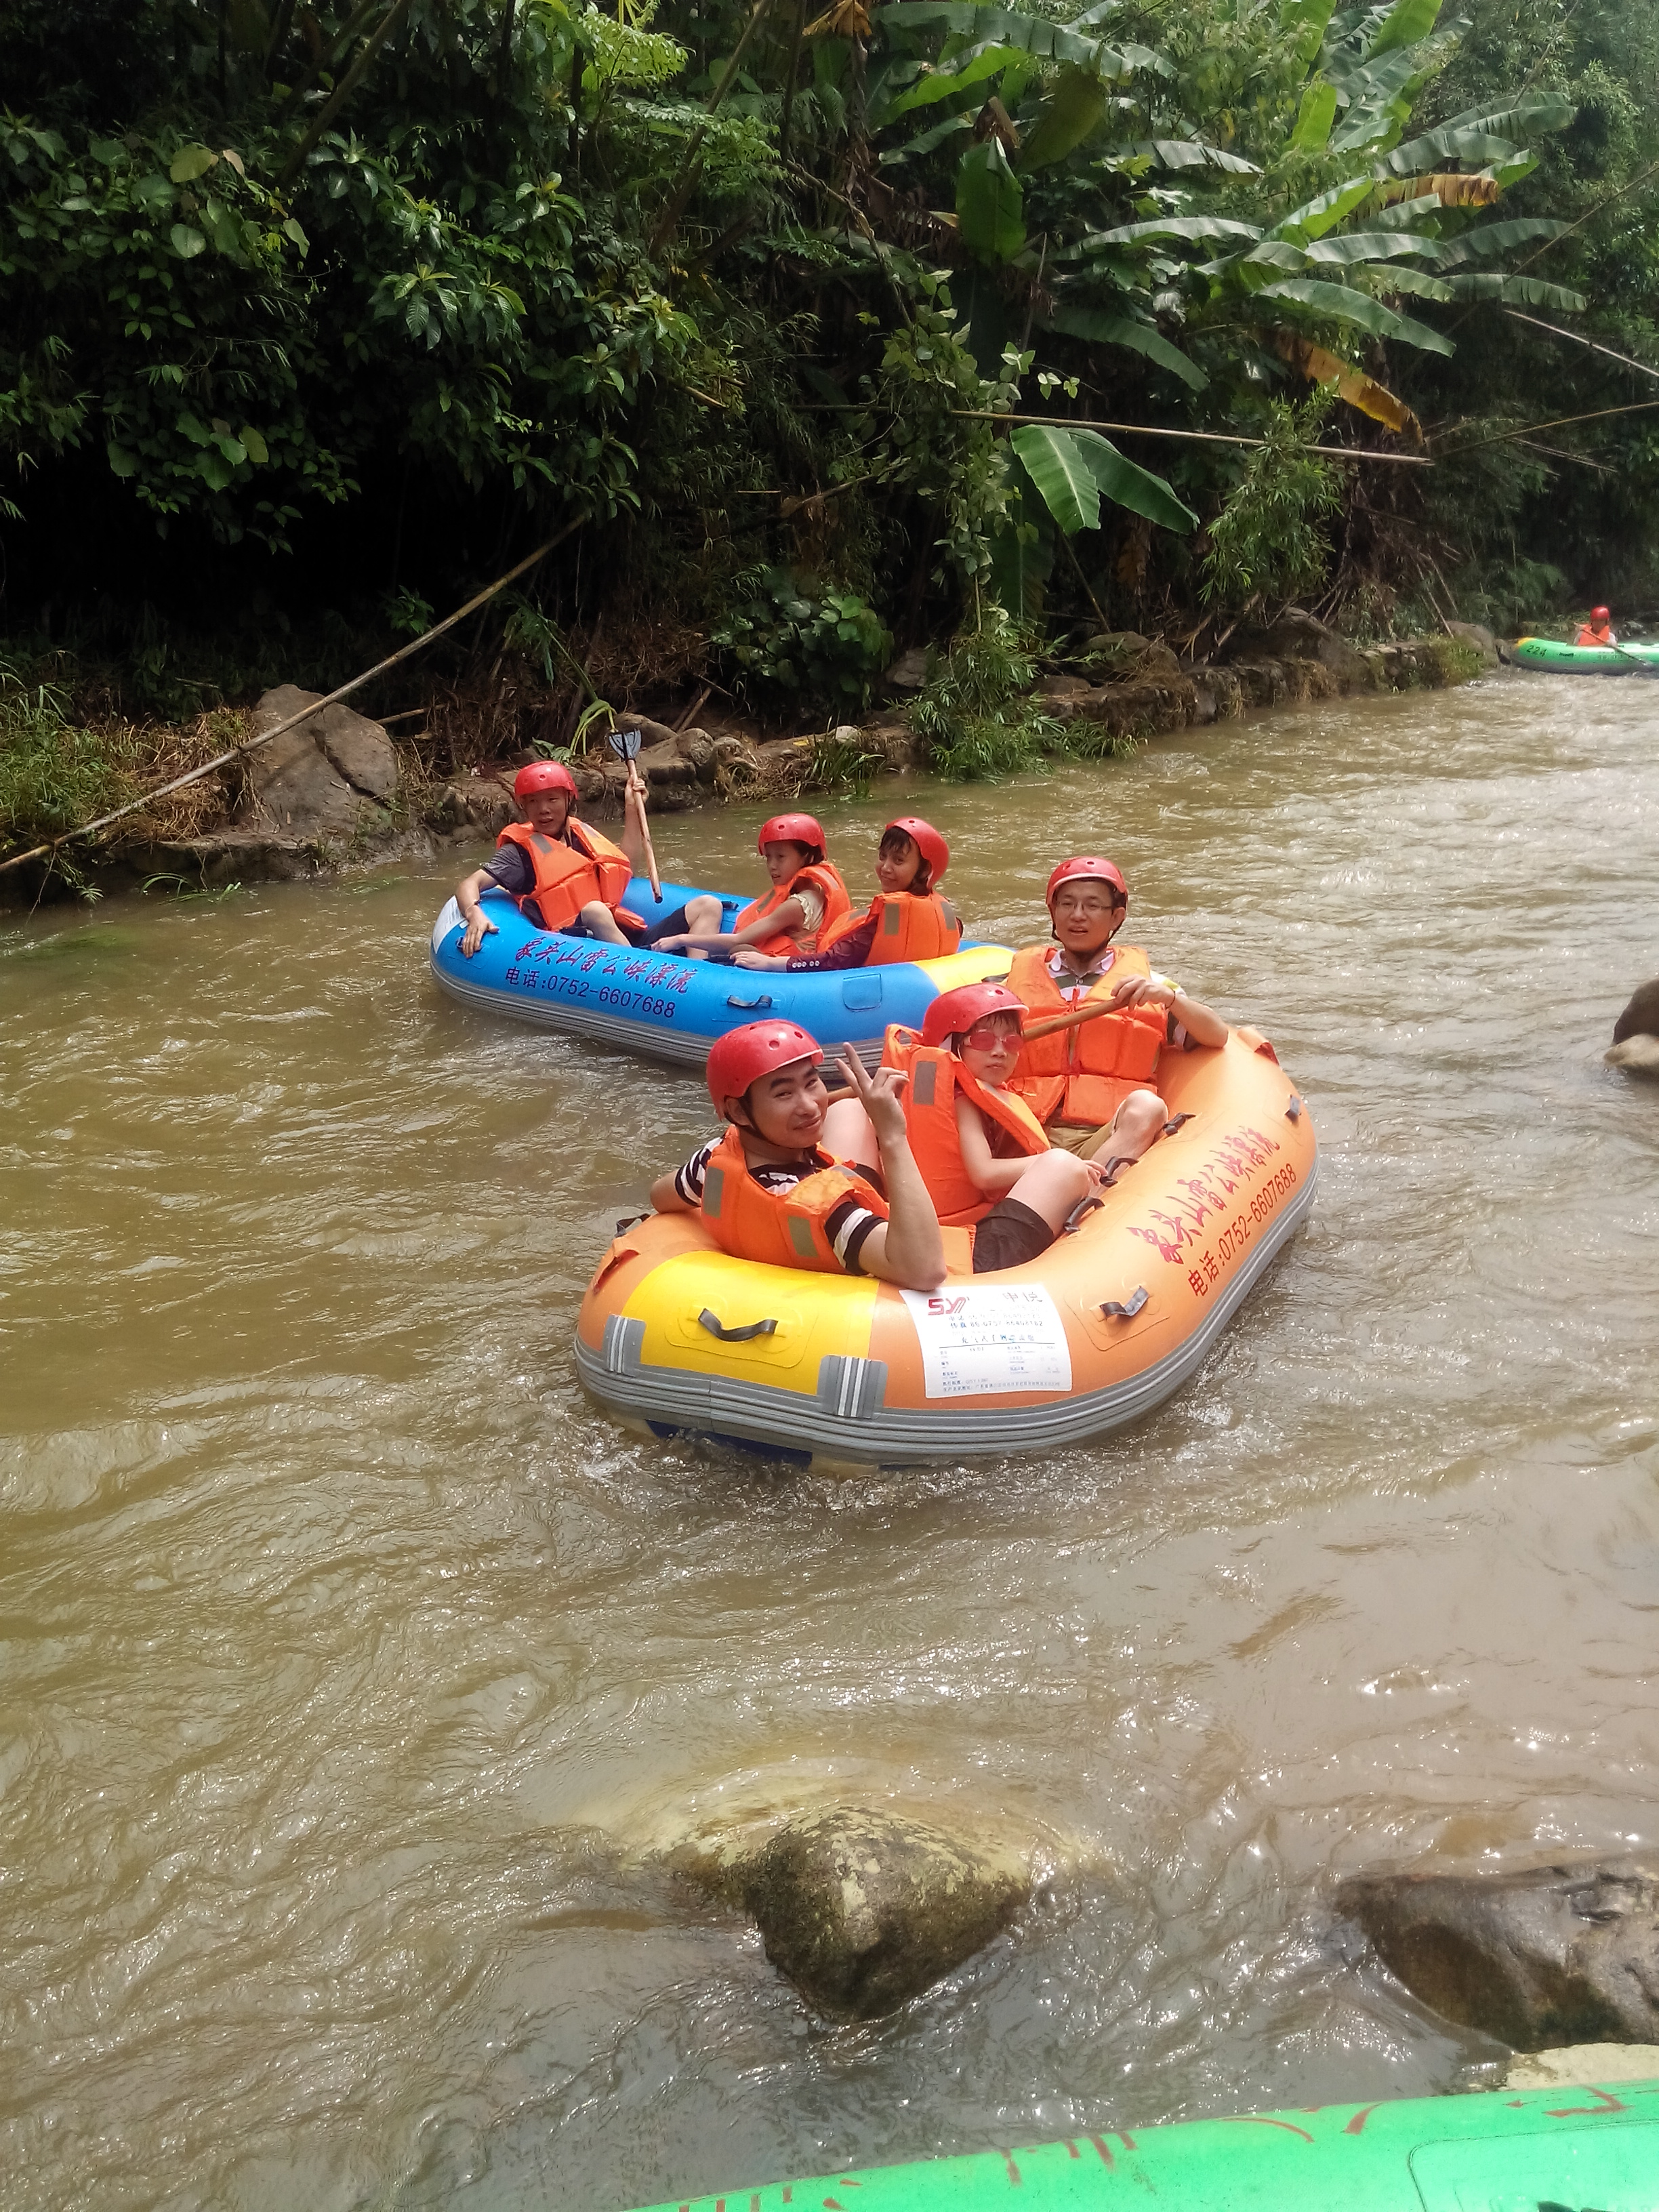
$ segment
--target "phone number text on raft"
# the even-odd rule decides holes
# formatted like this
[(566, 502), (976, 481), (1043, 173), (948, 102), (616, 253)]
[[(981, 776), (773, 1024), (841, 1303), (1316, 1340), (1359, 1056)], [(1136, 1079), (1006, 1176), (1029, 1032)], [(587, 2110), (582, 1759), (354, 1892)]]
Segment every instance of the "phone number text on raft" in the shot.
[(672, 1022), (677, 1018), (677, 1005), (672, 1000), (650, 997), (623, 988), (608, 986), (595, 989), (588, 979), (547, 973), (539, 975), (515, 965), (507, 969), (503, 981), (508, 985), (517, 985), (532, 992), (539, 988), (550, 994), (580, 999), (591, 999), (595, 1005), (619, 1008)]

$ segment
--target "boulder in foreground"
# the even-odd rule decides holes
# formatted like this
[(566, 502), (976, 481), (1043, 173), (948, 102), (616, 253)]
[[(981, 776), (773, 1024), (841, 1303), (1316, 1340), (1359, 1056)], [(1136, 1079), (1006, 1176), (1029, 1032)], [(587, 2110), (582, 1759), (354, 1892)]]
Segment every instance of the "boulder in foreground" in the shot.
[(1016, 1856), (980, 1848), (908, 1815), (854, 1806), (799, 1814), (743, 1854), (689, 1865), (692, 1877), (747, 1910), (762, 1930), (767, 1956), (817, 2012), (838, 2021), (868, 2020), (892, 2013), (981, 1948), (1007, 1925), (1030, 1891), (1030, 1871)]
[(1449, 2021), (1489, 2033), (1522, 2051), (1571, 2043), (1659, 2043), (1659, 1858), (1533, 1866), (1475, 1876), (1416, 1873), (1359, 1878), (1343, 1884), (1336, 1896), (1337, 1909), (1363, 1927), (1382, 1961), (1418, 1998)]

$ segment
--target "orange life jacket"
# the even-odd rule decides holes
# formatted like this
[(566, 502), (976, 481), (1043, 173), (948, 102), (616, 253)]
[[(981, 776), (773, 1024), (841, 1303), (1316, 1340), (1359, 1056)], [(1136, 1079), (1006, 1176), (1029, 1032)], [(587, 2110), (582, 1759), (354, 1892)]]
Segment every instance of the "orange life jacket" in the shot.
[(971, 1181), (963, 1158), (956, 1111), (957, 1097), (963, 1097), (1014, 1139), (1021, 1152), (1032, 1158), (1049, 1150), (1049, 1141), (1041, 1124), (1021, 1098), (999, 1095), (981, 1083), (947, 1048), (925, 1047), (915, 1031), (893, 1024), (885, 1032), (882, 1064), (907, 1070), (910, 1079), (903, 1091), (904, 1112), (911, 1151), (943, 1226), (968, 1226), (985, 1218), (997, 1201)]
[[(1041, 1120), (1089, 1128), (1110, 1121), (1122, 1099), (1133, 1091), (1152, 1085), (1167, 1032), (1167, 1009), (1139, 1006), (1127, 1012), (1103, 1015), (1071, 1030), (1024, 1042), (1010, 1086), (1019, 1092)], [(1048, 946), (1024, 947), (1015, 954), (1006, 984), (1032, 1012), (1045, 1015), (1064, 1012), (1084, 1002), (1066, 1000), (1048, 969)], [(1149, 977), (1147, 954), (1137, 945), (1115, 945), (1108, 972), (1088, 993), (1088, 1000), (1106, 999), (1125, 976)]]
[(766, 896), (750, 902), (739, 912), (732, 927), (735, 933), (772, 915), (793, 895), (796, 886), (805, 882), (817, 887), (824, 900), (824, 914), (817, 933), (780, 931), (758, 941), (750, 948), (768, 955), (811, 954), (817, 950), (821, 936), (830, 925), (848, 915), (851, 902), (844, 882), (834, 864), (827, 860), (805, 866), (784, 886), (775, 885)]
[(1587, 623), (1581, 629), (1575, 641), (1577, 646), (1610, 647), (1616, 642), (1609, 625), (1598, 628)]
[(848, 914), (830, 927), (827, 922), (819, 933), (818, 950), (826, 951), (874, 916), (877, 929), (865, 964), (871, 965), (916, 962), (943, 957), (958, 950), (963, 928), (953, 907), (938, 891), (920, 895), (903, 892), (892, 895), (878, 894), (863, 915)]
[(512, 842), (529, 854), (537, 875), (532, 890), (516, 900), (522, 911), (532, 901), (541, 915), (543, 928), (555, 932), (568, 929), (586, 906), (597, 899), (615, 910), (627, 887), (632, 872), (622, 851), (586, 824), (568, 817), (563, 837), (548, 838), (525, 823), (508, 823), (497, 836), (497, 848)]
[(814, 1156), (820, 1164), (786, 1194), (768, 1190), (749, 1171), (738, 1130), (731, 1127), (706, 1168), (701, 1212), (720, 1246), (730, 1255), (764, 1263), (819, 1272), (842, 1272), (825, 1235), (823, 1224), (832, 1211), (850, 1195), (884, 1221), (888, 1217), (887, 1203), (856, 1171), (835, 1163), (827, 1153)]

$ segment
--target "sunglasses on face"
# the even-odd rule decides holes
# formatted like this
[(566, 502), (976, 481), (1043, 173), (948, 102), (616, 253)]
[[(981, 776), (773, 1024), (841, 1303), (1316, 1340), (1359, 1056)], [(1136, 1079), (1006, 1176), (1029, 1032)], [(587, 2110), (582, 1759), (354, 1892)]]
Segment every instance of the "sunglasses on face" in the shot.
[(963, 1034), (963, 1043), (985, 1052), (1004, 1045), (1018, 1048), (1021, 1039), (1018, 1030), (1000, 1026), (987, 1019), (979, 1023)]

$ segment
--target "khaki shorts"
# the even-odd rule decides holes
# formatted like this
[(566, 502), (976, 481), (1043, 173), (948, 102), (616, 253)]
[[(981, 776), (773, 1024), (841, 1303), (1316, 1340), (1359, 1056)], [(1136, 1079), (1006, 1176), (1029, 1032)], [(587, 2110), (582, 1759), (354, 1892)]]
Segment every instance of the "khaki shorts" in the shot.
[(1107, 1142), (1115, 1124), (1115, 1115), (1113, 1121), (1097, 1127), (1085, 1128), (1054, 1122), (1045, 1125), (1051, 1148), (1061, 1149), (1084, 1158), (1089, 1158)]

